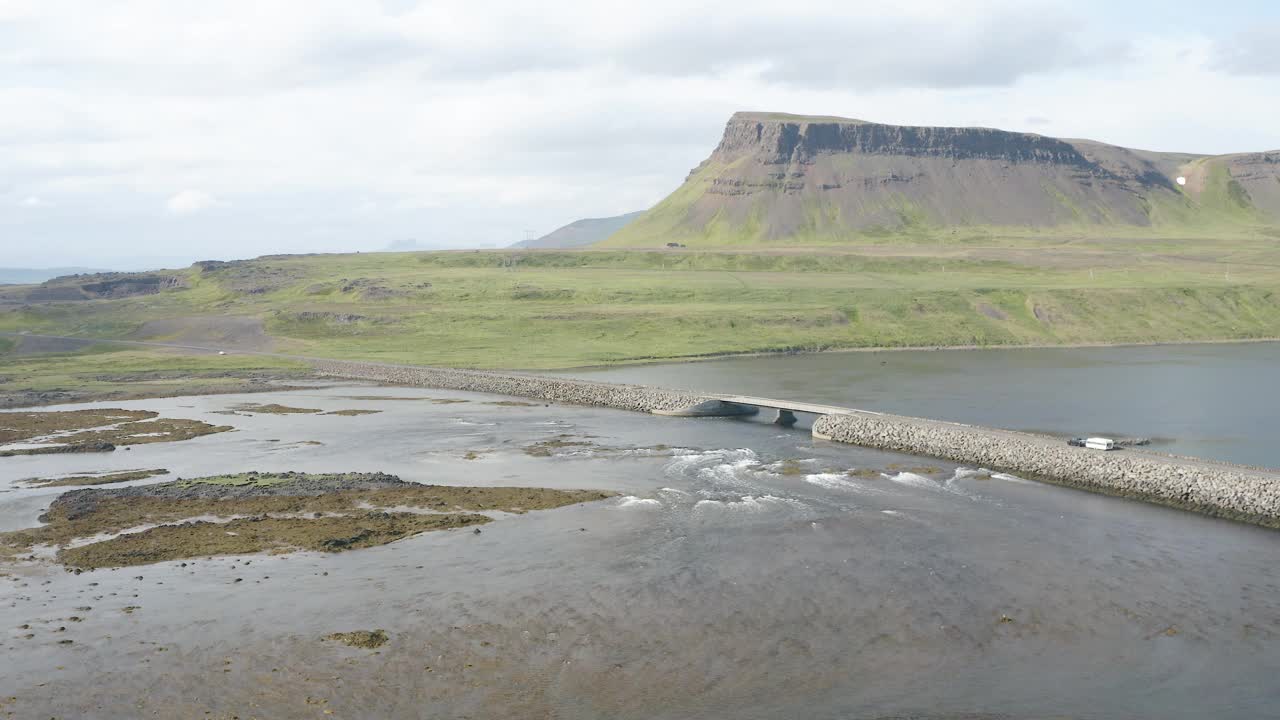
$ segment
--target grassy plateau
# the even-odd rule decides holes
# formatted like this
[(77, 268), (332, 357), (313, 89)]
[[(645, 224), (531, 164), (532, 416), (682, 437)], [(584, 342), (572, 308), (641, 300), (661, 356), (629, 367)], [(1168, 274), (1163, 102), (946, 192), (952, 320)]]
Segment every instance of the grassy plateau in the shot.
[(152, 294), (61, 302), (20, 302), (11, 287), (6, 311), (0, 305), (0, 330), (93, 339), (126, 339), (228, 348), (228, 355), (95, 344), (42, 351), (30, 338), (0, 339), (0, 392), (82, 390), (106, 392), (129, 379), (187, 387), (193, 379), (213, 386), (255, 373), (285, 376), (302, 372), (304, 363), (245, 351), (459, 367), (545, 369), (734, 353), (916, 346), (997, 346), (1200, 341), (1280, 337), (1280, 253), (1273, 239), (968, 239), (857, 246), (838, 250), (810, 248), (750, 252), (670, 251), (475, 251), (286, 256), (167, 271), (179, 283)]

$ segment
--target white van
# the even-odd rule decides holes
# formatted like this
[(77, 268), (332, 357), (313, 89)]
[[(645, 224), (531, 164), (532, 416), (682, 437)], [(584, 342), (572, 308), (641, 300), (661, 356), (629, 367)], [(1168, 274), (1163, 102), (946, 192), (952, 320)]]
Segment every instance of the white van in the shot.
[(1108, 438), (1096, 437), (1086, 438), (1085, 447), (1091, 449), (1108, 451), (1116, 449), (1116, 444), (1114, 440)]

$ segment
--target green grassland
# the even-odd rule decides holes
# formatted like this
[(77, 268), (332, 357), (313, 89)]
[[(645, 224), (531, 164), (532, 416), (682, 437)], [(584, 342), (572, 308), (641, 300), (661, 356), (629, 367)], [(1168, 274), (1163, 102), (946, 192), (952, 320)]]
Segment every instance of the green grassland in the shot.
[[(900, 242), (888, 249), (875, 245), (825, 250), (750, 252), (501, 251), (268, 257), (211, 270), (177, 270), (187, 287), (132, 298), (36, 304), (0, 313), (0, 330), (233, 347), (248, 323), (261, 336), (248, 349), (298, 355), (459, 367), (546, 369), (734, 353), (914, 346), (1000, 346), (1197, 341), (1280, 337), (1280, 255), (1274, 240), (1137, 238), (1124, 240), (1072, 239), (1038, 243)], [(52, 356), (25, 356), (11, 338), (0, 347), (0, 388), (107, 388), (132, 372), (157, 384), (204, 376), (213, 384), (241, 373), (299, 373), (297, 361), (233, 352), (223, 357), (107, 346)]]
[(693, 201), (685, 194), (673, 194), (648, 213), (599, 244), (606, 248), (638, 250), (663, 247), (667, 241), (677, 241), (695, 249), (730, 251), (787, 248), (810, 248), (837, 252), (853, 243), (893, 248), (906, 244), (947, 244), (1033, 247), (1045, 243), (1071, 242), (1088, 239), (1125, 241), (1186, 242), (1209, 238), (1248, 241), (1280, 238), (1280, 226), (1248, 206), (1238, 204), (1239, 186), (1209, 194), (1196, 207), (1162, 198), (1146, 206), (1150, 225), (1109, 224), (1086, 221), (1084, 212), (1051, 187), (1045, 191), (1059, 203), (1062, 221), (1045, 226), (1005, 226), (984, 224), (944, 225), (931, 221), (924, 209), (904, 197), (880, 206), (897, 218), (893, 226), (850, 227), (842, 218), (839, 207), (816, 200), (806, 203), (803, 224), (784, 238), (772, 236), (758, 219), (766, 210), (761, 206), (744, 223), (732, 223), (719, 213), (699, 228), (681, 223)]
[(0, 407), (71, 402), (100, 399), (124, 399), (251, 391), (272, 382), (285, 382), (310, 375), (306, 363), (279, 358), (244, 355), (187, 354), (161, 349), (122, 348), (114, 345), (100, 344), (81, 351), (33, 355), (15, 355), (10, 352), (0, 353)]

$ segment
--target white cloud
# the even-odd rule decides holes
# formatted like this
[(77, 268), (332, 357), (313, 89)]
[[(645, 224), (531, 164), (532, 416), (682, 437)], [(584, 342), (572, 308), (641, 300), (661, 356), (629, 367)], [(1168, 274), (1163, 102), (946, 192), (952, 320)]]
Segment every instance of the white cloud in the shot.
[(54, 211), (0, 214), (0, 237), (41, 237), (50, 262), (98, 251), (106, 235), (126, 241), (132, 255), (163, 251), (174, 226), (156, 211), (185, 215), (184, 237), (200, 255), (376, 248), (406, 236), (434, 246), (515, 242), (527, 228), (545, 232), (576, 218), (627, 212), (657, 201), (714, 148), (729, 113), (745, 109), (844, 115), (892, 123), (1005, 127), (1161, 149), (1218, 152), (1280, 147), (1280, 97), (1272, 87), (1265, 38), (1228, 64), (1220, 50), (1244, 27), (1210, 27), (1192, 13), (1159, 15), (1185, 19), (1154, 27), (1143, 12), (1091, 0), (1068, 4), (1039, 0), (919, 0), (888, 4), (771, 0), (529, 3), (516, 0), (237, 0), (215, 4), (196, 0), (0, 0), (0, 194), (58, 199)]
[(166, 206), (169, 212), (176, 215), (183, 215), (196, 213), (214, 206), (217, 202), (213, 195), (197, 190), (184, 190), (174, 195), (167, 201)]
[(52, 203), (38, 196), (31, 195), (23, 198), (20, 202), (22, 206), (30, 208), (52, 207)]
[(1280, 22), (1252, 27), (1227, 38), (1220, 38), (1214, 44), (1211, 61), (1213, 67), (1224, 72), (1239, 75), (1280, 75)]

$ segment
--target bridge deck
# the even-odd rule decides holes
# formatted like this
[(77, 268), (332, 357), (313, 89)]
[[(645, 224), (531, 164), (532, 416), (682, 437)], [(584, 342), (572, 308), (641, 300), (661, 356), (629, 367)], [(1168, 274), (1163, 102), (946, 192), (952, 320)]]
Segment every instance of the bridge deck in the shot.
[(837, 415), (860, 414), (868, 414), (877, 415), (881, 413), (850, 408), (786, 400), (749, 396), (725, 395), (715, 395), (716, 398), (726, 402), (765, 408), (785, 410), (823, 415), (833, 414)]

